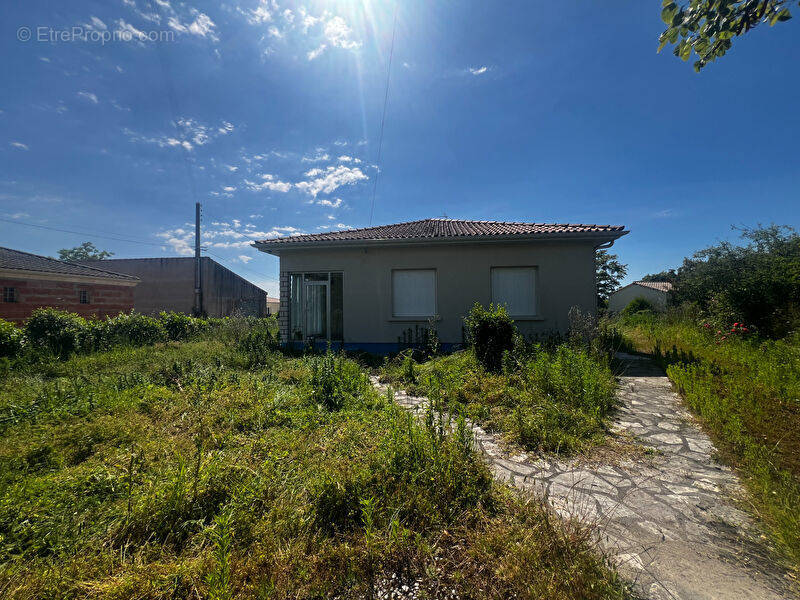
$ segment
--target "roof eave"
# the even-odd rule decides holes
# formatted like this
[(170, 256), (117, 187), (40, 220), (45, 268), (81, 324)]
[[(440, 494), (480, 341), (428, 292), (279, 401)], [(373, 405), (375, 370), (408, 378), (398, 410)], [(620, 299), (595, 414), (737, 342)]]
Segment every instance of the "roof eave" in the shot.
[(539, 241), (575, 241), (612, 242), (629, 233), (629, 229), (621, 231), (544, 233), (534, 234), (489, 236), (485, 235), (444, 237), (436, 238), (400, 238), (349, 240), (318, 240), (291, 242), (272, 240), (259, 241), (253, 242), (251, 246), (261, 251), (275, 255), (279, 255), (283, 251), (297, 249), (323, 249), (343, 247), (366, 247), (445, 244), (476, 243), (509, 243)]
[(133, 276), (129, 276), (125, 278), (94, 276), (64, 273), (19, 269), (0, 268), (0, 278), (31, 280), (45, 280), (82, 283), (91, 283), (108, 285), (135, 286), (140, 282), (140, 278)]

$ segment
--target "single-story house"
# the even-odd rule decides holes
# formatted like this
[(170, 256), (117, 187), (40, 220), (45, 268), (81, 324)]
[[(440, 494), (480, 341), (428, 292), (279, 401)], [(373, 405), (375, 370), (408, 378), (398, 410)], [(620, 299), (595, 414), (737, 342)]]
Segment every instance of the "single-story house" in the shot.
[(52, 307), (79, 314), (85, 317), (108, 317), (132, 310), (134, 306), (134, 290), (139, 281), (137, 277), (94, 267), (0, 247), (0, 286), (4, 294), (0, 306), (0, 318), (20, 324), (29, 318), (35, 309), (43, 307)]
[[(115, 259), (81, 261), (81, 264), (104, 268), (138, 277), (141, 282), (134, 291), (134, 309), (139, 313), (151, 315), (164, 311), (171, 311), (189, 314), (193, 313), (195, 301), (194, 279), (195, 275), (195, 257), (164, 257), (160, 258)], [(209, 317), (244, 316), (263, 317), (267, 315), (267, 292), (208, 257), (201, 257), (201, 285), (202, 313)]]
[(614, 313), (619, 313), (632, 301), (637, 298), (642, 298), (648, 301), (658, 310), (666, 310), (670, 294), (673, 287), (671, 283), (667, 282), (641, 281), (636, 281), (617, 290), (609, 295), (608, 308), (609, 312)]
[(405, 223), (263, 240), (253, 244), (257, 249), (280, 257), (280, 301), (279, 324), (281, 339), (294, 343), (333, 343), (338, 347), (384, 353), (394, 351), (415, 332), (433, 322), (444, 348), (463, 343), (463, 319), (475, 302), (487, 305), (492, 302), (505, 305), (524, 335), (533, 335), (567, 331), (569, 311), (573, 305), (590, 314), (596, 312), (595, 253), (629, 232), (622, 226), (427, 219)]
[(280, 299), (269, 296), (268, 295), (266, 299), (267, 305), (267, 315), (276, 315), (279, 313), (280, 303)]

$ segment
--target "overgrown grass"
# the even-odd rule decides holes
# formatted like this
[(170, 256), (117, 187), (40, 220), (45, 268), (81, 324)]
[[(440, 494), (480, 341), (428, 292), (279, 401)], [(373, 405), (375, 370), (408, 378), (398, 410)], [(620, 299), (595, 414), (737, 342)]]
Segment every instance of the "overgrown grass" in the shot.
[(12, 598), (257, 598), (372, 597), (394, 580), (396, 586), (419, 582), (422, 597), (451, 597), (538, 598), (621, 598), (625, 588), (592, 547), (587, 529), (558, 520), (537, 501), (526, 501), (493, 483), (463, 423), (451, 428), (433, 419), (419, 424), (387, 398), (377, 395), (359, 365), (339, 356), (287, 357), (263, 347), (258, 339), (236, 334), (230, 340), (175, 342), (140, 348), (126, 347), (15, 370), (0, 386), (0, 596)]
[(800, 334), (778, 340), (769, 340), (743, 336), (741, 332), (718, 332), (678, 312), (663, 317), (643, 312), (623, 320), (619, 325), (640, 351), (654, 353), (692, 411), (698, 415), (727, 462), (736, 467), (746, 483), (753, 508), (768, 526), (781, 550), (790, 558), (796, 568), (800, 567)]
[(610, 413), (614, 404), (615, 381), (606, 359), (565, 343), (553, 348), (535, 345), (506, 354), (501, 373), (490, 373), (479, 364), (471, 349), (432, 359), (422, 364), (415, 363), (409, 353), (403, 353), (386, 365), (382, 373), (382, 380), (392, 382), (414, 394), (428, 396), (454, 414), (464, 415), (489, 428), (503, 432), (507, 440), (529, 450), (568, 453), (579, 452), (604, 439)]

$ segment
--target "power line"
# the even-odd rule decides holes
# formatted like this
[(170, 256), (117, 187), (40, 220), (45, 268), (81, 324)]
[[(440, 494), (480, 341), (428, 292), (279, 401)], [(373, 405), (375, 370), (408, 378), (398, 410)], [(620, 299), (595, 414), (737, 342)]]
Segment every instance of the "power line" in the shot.
[(387, 70), (387, 77), (385, 91), (384, 104), (381, 121), (377, 157), (376, 165), (378, 169), (375, 174), (369, 221), (369, 225), (372, 226), (377, 186), (380, 170), (382, 147), (386, 114), (387, 110), (389, 93), (391, 70), (396, 31), (397, 19), (399, 4), (399, 0), (396, 0), (395, 7), (391, 42)]
[[(152, 246), (163, 248), (166, 244), (119, 237), (114, 234), (100, 234), (86, 230), (82, 231), (61, 228), (30, 223), (0, 217), (0, 221), (12, 224), (36, 228), (46, 230), (72, 234), (129, 243)], [(268, 274), (258, 272), (250, 268), (240, 265), (234, 265), (233, 262), (209, 251), (204, 247), (206, 254), (214, 257), (220, 261), (227, 264), (233, 268), (247, 271), (269, 281), (277, 281), (277, 279), (268, 279)]]
[(162, 247), (166, 244), (163, 243), (149, 242), (120, 237), (115, 234), (100, 234), (88, 231), (82, 231), (72, 230), (42, 225), (4, 218), (0, 217), (0, 221), (12, 224), (26, 226), (41, 229), (91, 237), (129, 243)]

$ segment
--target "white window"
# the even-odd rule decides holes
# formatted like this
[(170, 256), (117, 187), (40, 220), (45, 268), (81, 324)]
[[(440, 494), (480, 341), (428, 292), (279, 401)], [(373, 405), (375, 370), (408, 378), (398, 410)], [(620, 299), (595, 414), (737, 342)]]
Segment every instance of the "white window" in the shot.
[(430, 317), (436, 315), (436, 294), (435, 290), (436, 274), (434, 269), (424, 269), (412, 270), (392, 270), (392, 296), (393, 316), (401, 318), (406, 317)]
[(532, 316), (537, 315), (536, 296), (536, 267), (500, 267), (491, 269), (492, 303), (505, 306), (510, 316)]

